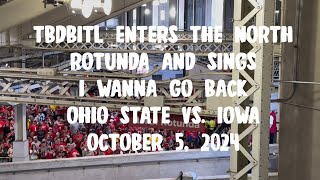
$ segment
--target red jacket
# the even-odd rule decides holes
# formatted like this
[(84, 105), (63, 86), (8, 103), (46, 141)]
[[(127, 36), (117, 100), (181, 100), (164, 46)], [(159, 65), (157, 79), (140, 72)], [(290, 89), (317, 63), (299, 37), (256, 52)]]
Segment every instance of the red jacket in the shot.
[(270, 133), (272, 133), (272, 134), (277, 132), (277, 127), (276, 114), (273, 110), (270, 114), (270, 122), (272, 117), (273, 119), (273, 121), (272, 126), (270, 123), (271, 128), (270, 126)]

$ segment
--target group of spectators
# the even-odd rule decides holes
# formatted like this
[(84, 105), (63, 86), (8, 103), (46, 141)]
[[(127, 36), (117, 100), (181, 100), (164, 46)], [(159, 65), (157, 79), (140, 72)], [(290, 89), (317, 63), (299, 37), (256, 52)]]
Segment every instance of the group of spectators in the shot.
[(7, 161), (12, 158), (13, 154), (13, 142), (15, 139), (14, 127), (13, 110), (12, 106), (0, 106), (0, 162), (5, 161)]
[[(165, 151), (174, 150), (179, 144), (175, 140), (175, 134), (180, 132), (184, 134), (184, 145), (186, 145), (191, 149), (200, 148), (204, 142), (202, 135), (205, 131), (209, 136), (213, 133), (230, 133), (231, 127), (221, 123), (218, 127), (216, 120), (212, 119), (207, 120), (205, 124), (206, 128), (204, 132), (186, 131), (175, 131), (164, 129), (145, 128), (123, 125), (120, 120), (121, 113), (114, 111), (109, 111), (109, 122), (105, 124), (81, 124), (77, 123), (70, 125), (65, 118), (67, 107), (53, 106), (26, 105), (27, 121), (27, 136), (29, 144), (29, 154), (31, 160), (42, 159), (70, 158), (74, 157), (93, 156), (118, 154), (139, 153), (143, 150), (137, 152), (131, 151), (121, 151), (118, 139), (117, 142), (117, 149), (113, 151), (110, 148), (103, 152), (99, 148), (95, 151), (89, 151), (87, 145), (87, 137), (89, 133), (95, 133), (99, 135), (104, 134), (111, 134), (115, 133), (120, 134), (127, 133), (131, 134), (136, 133), (142, 134), (147, 133), (151, 134), (158, 133), (164, 136), (162, 146)], [(12, 106), (0, 106), (0, 161), (11, 161), (13, 154), (13, 143), (15, 139), (14, 124), (15, 126), (14, 114), (14, 110)], [(270, 115), (270, 144), (275, 143), (275, 135), (277, 131), (275, 115), (273, 110)], [(104, 143), (111, 145), (111, 138)]]
[[(98, 149), (95, 151), (89, 151), (87, 147), (87, 137), (89, 133), (95, 133), (99, 135), (104, 134), (119, 133), (117, 134), (128, 133), (138, 133), (142, 134), (147, 133), (159, 133), (164, 137), (163, 139), (162, 146), (165, 151), (174, 150), (179, 145), (175, 141), (175, 134), (179, 132), (184, 133), (184, 143), (189, 146), (190, 149), (199, 148), (201, 147), (204, 141), (201, 136), (203, 132), (187, 131), (175, 131), (163, 129), (132, 127), (124, 125), (120, 122), (120, 113), (116, 111), (109, 111), (109, 121), (105, 124), (82, 124), (76, 123), (71, 125), (66, 121), (65, 116), (68, 108), (53, 105), (49, 106), (27, 105), (26, 109), (27, 115), (27, 135), (29, 144), (30, 160), (43, 159), (70, 158), (74, 157), (93, 156), (119, 154), (138, 153), (143, 152), (142, 150), (138, 152), (128, 151), (122, 151), (117, 139), (117, 148), (114, 152), (110, 148), (106, 151), (102, 151)], [(14, 119), (13, 108), (10, 106), (0, 106), (1, 115), (0, 122), (0, 157), (12, 158), (13, 151), (12, 148), (12, 144), (14, 140)], [(111, 144), (111, 139), (110, 139), (104, 143)]]

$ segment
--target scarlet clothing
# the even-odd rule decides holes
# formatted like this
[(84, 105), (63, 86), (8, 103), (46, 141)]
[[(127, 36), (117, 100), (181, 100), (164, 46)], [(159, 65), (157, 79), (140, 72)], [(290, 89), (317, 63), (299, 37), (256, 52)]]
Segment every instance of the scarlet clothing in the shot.
[(37, 115), (39, 112), (38, 106), (35, 106), (33, 110), (35, 115)]
[(67, 108), (63, 107), (58, 107), (58, 114), (62, 116), (63, 115), (66, 113), (67, 113)]
[(9, 142), (5, 142), (4, 144), (3, 142), (3, 147), (7, 149), (9, 149), (10, 143)]
[(48, 128), (49, 128), (47, 124), (42, 124), (41, 127), (42, 130), (45, 131), (46, 135), (48, 132)]
[(4, 107), (3, 106), (0, 110), (0, 112), (4, 114), (5, 115), (7, 115), (7, 109)]
[(58, 126), (54, 126), (52, 129), (54, 134), (56, 134), (58, 131), (60, 134), (60, 128)]
[(55, 133), (51, 133), (51, 138), (54, 139), (55, 139), (56, 135)]
[(6, 124), (3, 120), (0, 120), (0, 134), (4, 133), (3, 132), (3, 130)]
[(270, 128), (270, 133), (272, 133), (272, 134), (277, 132), (277, 126), (276, 115), (274, 111), (273, 110), (270, 114), (271, 117), (273, 117), (273, 122)]
[(120, 121), (120, 119), (117, 115), (114, 119), (113, 123), (116, 127)]
[(53, 147), (54, 149), (58, 149), (61, 145), (64, 146), (66, 146), (66, 143), (64, 142), (59, 143), (61, 144), (54, 144)]
[(76, 149), (80, 149), (81, 145), (81, 141), (77, 141), (73, 142), (76, 144)]
[(64, 128), (64, 124), (60, 122), (61, 123), (58, 123), (59, 132), (61, 132)]
[(110, 126), (110, 128), (113, 132), (115, 129), (115, 125), (111, 123)]
[(74, 142), (77, 142), (79, 138), (81, 142), (82, 138), (83, 140), (83, 135), (79, 133), (77, 134), (75, 134), (72, 138)]
[(112, 155), (113, 153), (113, 151), (109, 148), (108, 150), (104, 151), (104, 155)]
[(74, 149), (70, 151), (68, 157), (70, 158), (75, 157), (80, 154), (79, 153), (76, 149), (75, 149)]
[(28, 141), (29, 147), (30, 150), (32, 146), (32, 140), (30, 140)]
[(52, 152), (48, 152), (46, 155), (46, 159), (54, 159), (54, 156)]
[(36, 135), (38, 129), (39, 129), (37, 125), (32, 124), (32, 126), (31, 124), (29, 130), (32, 132)]
[(169, 146), (168, 142), (164, 142), (163, 145), (164, 148), (169, 148)]

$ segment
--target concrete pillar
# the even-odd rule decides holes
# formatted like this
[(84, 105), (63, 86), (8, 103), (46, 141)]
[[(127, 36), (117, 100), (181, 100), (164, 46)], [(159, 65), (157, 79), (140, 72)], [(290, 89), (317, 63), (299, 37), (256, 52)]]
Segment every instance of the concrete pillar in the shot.
[(205, 5), (204, 7), (204, 1), (202, 0), (195, 0), (194, 3), (195, 10), (194, 11), (195, 15), (194, 13), (194, 18), (195, 22), (193, 23), (197, 26), (201, 26), (204, 25), (203, 7), (204, 9)]
[(225, 0), (224, 3), (224, 20), (223, 18), (224, 22), (223, 25), (225, 33), (226, 32), (232, 32), (233, 30), (233, 20), (232, 22), (234, 11), (234, 0)]
[[(319, 132), (320, 123), (319, 119), (320, 115), (319, 106), (320, 108), (320, 86), (308, 84), (296, 84), (295, 91), (292, 84), (281, 84), (280, 89), (280, 99), (290, 99), (285, 102), (280, 104), (280, 117), (279, 162), (279, 179), (284, 180), (319, 180), (320, 174), (320, 130)], [(316, 82), (320, 82), (320, 50), (319, 52), (320, 44), (320, 0), (300, 0), (301, 4), (297, 7), (296, 1), (287, 0), (282, 3), (284, 3), (284, 26), (294, 26), (294, 33), (299, 32), (298, 36), (294, 39), (299, 41), (296, 43), (284, 44), (282, 52), (281, 69), (281, 79), (285, 81), (296, 80), (301, 81)], [(297, 78), (294, 78), (294, 72), (295, 66), (294, 59), (296, 55), (298, 57), (296, 66), (297, 70)], [(299, 19), (299, 9), (301, 9), (301, 15)], [(297, 47), (297, 53), (294, 52)], [(293, 93), (292, 97), (288, 96)], [(300, 24), (299, 28), (296, 24)]]
[(185, 16), (184, 11), (185, 7), (184, 0), (178, 0), (178, 7), (177, 12), (178, 20), (178, 24), (179, 30), (183, 30), (185, 29), (184, 27), (185, 19), (184, 14)]
[(213, 26), (219, 26), (223, 27), (224, 23), (223, 20), (224, 22), (224, 0), (212, 0), (212, 7), (211, 7), (213, 12), (212, 17), (214, 17), (214, 21)]
[(185, 20), (185, 25), (184, 29), (186, 30), (190, 30), (190, 26), (193, 26), (194, 24), (194, 1), (192, 0), (186, 0), (185, 3), (185, 12), (184, 16)]
[[(22, 55), (22, 50), (19, 48), (15, 48), (14, 51), (14, 57), (18, 57)], [(21, 68), (22, 64), (21, 62), (15, 62), (14, 64), (13, 62), (13, 67), (16, 68)]]
[[(152, 21), (153, 17), (152, 19), (153, 11), (153, 3), (148, 3), (146, 7), (144, 7), (144, 9), (142, 13), (142, 15), (144, 18), (144, 25), (149, 26), (153, 25), (152, 24)], [(145, 13), (146, 8), (147, 9), (149, 9), (150, 13), (148, 14)]]
[[(174, 25), (178, 25), (178, 16), (177, 11), (178, 13), (178, 7), (177, 3), (179, 2), (175, 1), (169, 1), (169, 9), (168, 7), (169, 13), (169, 26)], [(175, 12), (175, 14), (172, 13)]]
[(13, 160), (14, 162), (21, 161), (25, 161), (29, 160), (29, 152), (27, 136), (26, 129), (26, 105), (24, 104), (19, 104), (15, 106), (15, 112), (14, 110), (15, 116), (15, 140), (13, 143)]
[[(21, 62), (21, 68), (26, 68), (26, 58), (23, 58)], [(23, 49), (22, 54), (23, 56), (27, 54), (25, 52)]]

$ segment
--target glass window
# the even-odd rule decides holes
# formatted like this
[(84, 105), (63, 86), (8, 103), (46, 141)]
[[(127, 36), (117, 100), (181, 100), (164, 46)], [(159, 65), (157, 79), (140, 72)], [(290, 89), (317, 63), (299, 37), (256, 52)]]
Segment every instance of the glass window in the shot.
[(109, 29), (116, 29), (116, 28), (119, 24), (119, 19), (117, 18), (113, 18), (106, 21), (106, 28)]
[(152, 79), (155, 80), (160, 80), (158, 81), (162, 80), (162, 75), (152, 75)]

